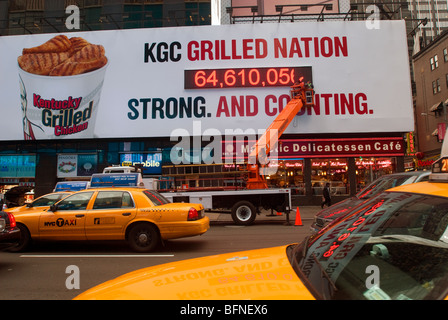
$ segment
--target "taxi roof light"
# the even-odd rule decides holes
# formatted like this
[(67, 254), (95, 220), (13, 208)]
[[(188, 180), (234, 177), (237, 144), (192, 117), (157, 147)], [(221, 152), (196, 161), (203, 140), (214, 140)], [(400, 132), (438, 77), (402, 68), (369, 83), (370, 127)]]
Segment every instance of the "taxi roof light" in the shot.
[(431, 173), (429, 177), (429, 181), (436, 182), (444, 182), (448, 183), (448, 139), (444, 139), (441, 149), (441, 157), (436, 161), (432, 164), (432, 166)]

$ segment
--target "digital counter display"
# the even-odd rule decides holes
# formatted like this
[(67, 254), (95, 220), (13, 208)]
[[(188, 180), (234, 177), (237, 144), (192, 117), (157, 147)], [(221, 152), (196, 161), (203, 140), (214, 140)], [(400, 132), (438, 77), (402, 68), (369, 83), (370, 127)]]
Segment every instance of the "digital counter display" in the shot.
[(191, 89), (231, 88), (240, 87), (264, 87), (287, 86), (292, 86), (300, 77), (304, 77), (304, 82), (312, 81), (312, 67), (264, 67), (262, 68), (237, 68), (213, 69), (185, 70), (184, 89)]

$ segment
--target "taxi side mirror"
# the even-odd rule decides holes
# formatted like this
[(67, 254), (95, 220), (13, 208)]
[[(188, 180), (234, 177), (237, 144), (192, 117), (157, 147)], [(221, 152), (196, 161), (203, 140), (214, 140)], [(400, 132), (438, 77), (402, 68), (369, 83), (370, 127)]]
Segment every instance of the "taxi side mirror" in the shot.
[(48, 211), (54, 212), (57, 211), (57, 206), (58, 205), (54, 204), (52, 205), (51, 205)]

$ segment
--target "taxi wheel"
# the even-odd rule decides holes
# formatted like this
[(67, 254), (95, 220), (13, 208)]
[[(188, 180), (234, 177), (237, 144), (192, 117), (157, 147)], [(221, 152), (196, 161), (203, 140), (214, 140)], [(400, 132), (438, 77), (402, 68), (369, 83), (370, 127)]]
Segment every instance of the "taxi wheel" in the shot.
[(256, 209), (254, 205), (250, 202), (248, 201), (240, 201), (235, 204), (232, 208), (231, 213), (232, 218), (235, 224), (242, 225), (249, 225), (253, 223), (256, 217)]
[(9, 251), (14, 252), (21, 252), (26, 251), (29, 247), (30, 246), (32, 241), (30, 233), (28, 229), (25, 225), (18, 223), (17, 226), (20, 230), (20, 239), (17, 245), (9, 249)]
[(128, 241), (130, 246), (134, 251), (139, 252), (149, 252), (154, 250), (157, 246), (160, 240), (160, 237), (157, 229), (153, 225), (146, 223), (140, 223), (130, 227), (132, 228), (129, 232)]

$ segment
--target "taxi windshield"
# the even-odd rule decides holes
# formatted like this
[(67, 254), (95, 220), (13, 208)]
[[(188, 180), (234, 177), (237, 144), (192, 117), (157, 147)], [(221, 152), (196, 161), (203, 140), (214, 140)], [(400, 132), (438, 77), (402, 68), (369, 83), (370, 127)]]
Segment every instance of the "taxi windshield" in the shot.
[(385, 176), (381, 178), (376, 180), (359, 192), (356, 196), (359, 199), (369, 198), (379, 194), (385, 190), (398, 186), (414, 182), (417, 178), (417, 176), (408, 176), (404, 175), (402, 176)]
[(321, 232), (308, 238), (300, 245), (295, 248), (290, 255), (291, 262), (298, 275), (316, 297), (323, 299), (395, 299), (400, 300), (419, 299), (437, 299), (445, 296), (448, 285), (448, 198), (420, 194), (396, 192), (385, 192), (370, 200), (345, 217)]

